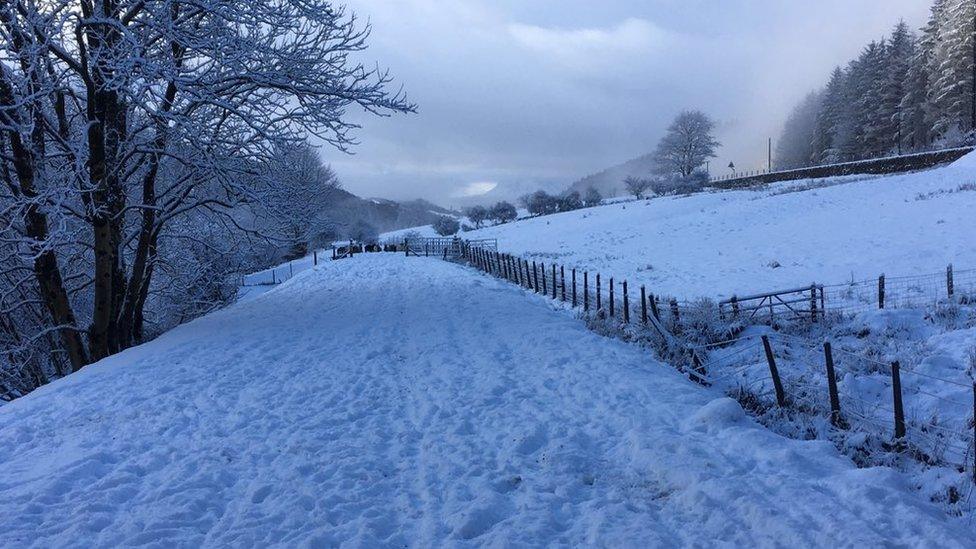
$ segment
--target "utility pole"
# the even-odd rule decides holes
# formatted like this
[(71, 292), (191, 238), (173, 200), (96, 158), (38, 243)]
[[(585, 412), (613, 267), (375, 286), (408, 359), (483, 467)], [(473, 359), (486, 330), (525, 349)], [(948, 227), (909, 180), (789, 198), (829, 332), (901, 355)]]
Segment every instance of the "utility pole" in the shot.
[(771, 163), (772, 155), (771, 149), (772, 143), (772, 137), (768, 138), (767, 157), (767, 173), (772, 173), (772, 161)]

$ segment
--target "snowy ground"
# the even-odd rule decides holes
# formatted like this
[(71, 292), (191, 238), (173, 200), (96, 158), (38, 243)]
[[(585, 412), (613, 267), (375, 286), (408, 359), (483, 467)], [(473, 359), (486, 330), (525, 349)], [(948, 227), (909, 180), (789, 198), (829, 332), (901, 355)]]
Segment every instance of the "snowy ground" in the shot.
[[(831, 284), (874, 278), (883, 273), (889, 276), (939, 273), (951, 262), (959, 269), (976, 269), (976, 216), (971, 215), (976, 201), (976, 156), (945, 168), (898, 176), (788, 182), (757, 191), (715, 192), (610, 205), (530, 219), (466, 233), (467, 238), (498, 238), (500, 250), (525, 257), (629, 279), (633, 285), (646, 284), (650, 291), (683, 299), (727, 297), (820, 283)], [(825, 188), (806, 188), (841, 183)]]
[(0, 409), (0, 544), (14, 546), (113, 546), (125, 544), (172, 546), (333, 546), (544, 545), (657, 546), (730, 544), (771, 546), (882, 545), (971, 546), (970, 526), (920, 499), (902, 475), (888, 468), (857, 469), (828, 442), (788, 440), (758, 426), (719, 392), (695, 386), (634, 346), (591, 334), (579, 320), (512, 286), (450, 263), (395, 254), (362, 254), (353, 259), (320, 264), (267, 293), (173, 330), (152, 343), (121, 353)]

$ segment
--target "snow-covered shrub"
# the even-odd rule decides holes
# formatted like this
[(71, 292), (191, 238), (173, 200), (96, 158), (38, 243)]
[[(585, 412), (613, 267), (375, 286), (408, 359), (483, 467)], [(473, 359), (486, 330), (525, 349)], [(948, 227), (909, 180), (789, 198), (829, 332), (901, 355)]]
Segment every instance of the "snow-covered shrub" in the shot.
[(678, 177), (670, 178), (658, 181), (653, 184), (653, 191), (660, 196), (688, 195), (702, 191), (707, 182), (707, 176), (703, 177), (699, 175), (693, 175), (688, 177)]

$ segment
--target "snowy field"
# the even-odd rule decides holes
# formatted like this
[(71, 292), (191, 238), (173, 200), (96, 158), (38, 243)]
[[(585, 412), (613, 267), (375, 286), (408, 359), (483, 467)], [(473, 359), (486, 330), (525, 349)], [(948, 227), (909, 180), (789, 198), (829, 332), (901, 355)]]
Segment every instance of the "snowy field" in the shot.
[[(939, 273), (951, 262), (959, 269), (976, 268), (976, 215), (976, 158), (972, 154), (955, 165), (924, 172), (896, 176), (791, 182), (772, 185), (768, 189), (709, 193), (615, 204), (529, 219), (463, 234), (468, 238), (498, 238), (500, 250), (527, 258), (557, 263), (647, 285), (649, 291), (689, 300), (699, 297), (717, 298), (804, 286), (811, 283), (834, 284), (874, 278), (883, 273), (891, 276)], [(831, 186), (802, 190), (819, 184)]]
[(742, 546), (972, 546), (971, 525), (920, 499), (905, 476), (887, 468), (857, 469), (828, 442), (787, 440), (759, 426), (720, 392), (694, 385), (635, 346), (597, 336), (569, 314), (517, 288), (454, 264), (396, 254), (362, 254), (353, 259), (320, 264), (266, 293), (173, 330), (153, 342), (115, 355), (0, 409), (0, 544), (11, 546), (337, 546), (659, 546), (728, 544)]

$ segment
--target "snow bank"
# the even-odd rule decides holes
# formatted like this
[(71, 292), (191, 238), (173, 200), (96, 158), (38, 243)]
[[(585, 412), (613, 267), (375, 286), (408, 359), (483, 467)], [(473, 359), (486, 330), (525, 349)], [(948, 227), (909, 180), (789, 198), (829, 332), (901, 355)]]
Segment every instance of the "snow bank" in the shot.
[(970, 526), (917, 497), (903, 477), (889, 469), (858, 470), (826, 443), (788, 440), (758, 426), (717, 391), (699, 388), (633, 346), (591, 334), (579, 321), (512, 286), (438, 260), (390, 254), (364, 254), (349, 260), (319, 264), (264, 294), (171, 331), (155, 341), (112, 357), (0, 409), (0, 533), (10, 546), (409, 546), (706, 546), (722, 543), (734, 546), (966, 546), (972, 541)]

